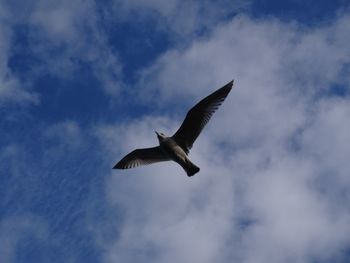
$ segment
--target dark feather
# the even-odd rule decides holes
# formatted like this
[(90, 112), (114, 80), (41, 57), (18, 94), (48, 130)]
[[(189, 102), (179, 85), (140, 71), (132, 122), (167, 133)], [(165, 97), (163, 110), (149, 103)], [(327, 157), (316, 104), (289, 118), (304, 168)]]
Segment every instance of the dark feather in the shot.
[(137, 149), (133, 151), (127, 155), (114, 166), (113, 169), (127, 169), (135, 167), (142, 165), (146, 165), (157, 162), (166, 161), (170, 160), (163, 152), (159, 146), (156, 147), (140, 149)]
[(186, 117), (181, 126), (173, 136), (178, 145), (187, 153), (191, 149), (194, 142), (197, 138), (206, 124), (207, 124), (213, 114), (223, 102), (232, 88), (233, 84), (233, 79), (232, 81), (205, 98), (198, 103), (187, 113)]

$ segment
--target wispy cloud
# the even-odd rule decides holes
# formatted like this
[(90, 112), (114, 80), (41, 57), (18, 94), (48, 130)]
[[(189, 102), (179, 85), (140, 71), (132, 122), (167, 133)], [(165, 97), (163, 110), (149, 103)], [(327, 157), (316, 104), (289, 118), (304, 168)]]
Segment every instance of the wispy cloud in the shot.
[(1, 105), (7, 102), (32, 103), (38, 103), (38, 98), (36, 94), (27, 89), (28, 87), (23, 87), (20, 82), (16, 77), (8, 65), (9, 58), (11, 55), (11, 44), (13, 36), (12, 23), (11, 18), (11, 14), (6, 7), (2, 4), (0, 4), (0, 37), (1, 41), (0, 46), (0, 105)]
[(0, 221), (0, 260), (3, 262), (14, 262), (20, 258), (20, 255), (17, 255), (16, 247), (18, 247), (18, 243), (23, 242), (28, 242), (29, 239), (33, 243), (39, 243), (44, 244), (45, 242), (49, 242), (48, 238), (47, 225), (43, 219), (32, 215), (27, 215), (25, 216), (12, 216)]
[(119, 14), (112, 19), (123, 21), (127, 21), (131, 19), (134, 21), (150, 20), (155, 22), (159, 30), (166, 31), (172, 40), (176, 40), (180, 39), (186, 42), (190, 36), (196, 35), (202, 31), (214, 26), (219, 23), (226, 20), (232, 14), (248, 7), (251, 1), (231, 1), (223, 0), (217, 1), (214, 6), (211, 1), (203, 1), (199, 2), (193, 1), (189, 1), (185, 2), (176, 0), (167, 1), (167, 2), (157, 0), (147, 1), (132, 0), (127, 2), (118, 0), (113, 0), (113, 14)]
[(95, 77), (101, 81), (101, 85), (106, 92), (113, 95), (119, 92), (121, 81), (121, 65), (118, 60), (118, 54), (111, 49), (104, 31), (98, 25), (100, 18), (94, 1), (41, 1), (36, 4), (34, 9), (29, 17), (29, 21), (32, 27), (32, 43), (36, 43), (32, 48), (35, 53), (46, 60), (46, 65), (50, 67), (51, 72), (59, 75), (63, 74), (67, 75), (74, 74), (74, 69), (79, 66), (79, 63), (86, 63), (90, 66)]
[[(35, 93), (35, 80), (40, 77), (51, 75), (60, 78), (72, 78), (82, 64), (88, 65), (93, 75), (100, 83), (104, 91), (111, 96), (119, 93), (121, 83), (121, 65), (116, 52), (111, 49), (104, 31), (98, 25), (100, 18), (94, 1), (37, 1), (25, 3), (25, 8), (18, 10), (17, 6), (23, 4), (16, 1), (1, 4), (2, 14), (0, 22), (1, 45), (0, 50), (0, 80), (1, 86), (0, 93), (2, 101), (13, 101), (20, 102), (25, 101), (39, 103), (39, 98)], [(21, 78), (15, 74), (12, 68), (17, 66), (10, 59), (20, 51), (34, 59), (32, 65), (27, 65), (28, 71), (25, 79)], [(21, 37), (18, 34), (18, 28), (23, 28)]]
[[(92, 145), (93, 141), (81, 128), (75, 121), (67, 120), (50, 126), (38, 122), (32, 127), (28, 127), (20, 132), (14, 131), (12, 137), (8, 136), (1, 141), (0, 166), (2, 197), (0, 201), (0, 261), (5, 262), (16, 262), (26, 260), (37, 260), (43, 262), (60, 262), (64, 261), (73, 262), (83, 261), (88, 262), (99, 262), (99, 255), (88, 226), (91, 220), (95, 225), (104, 221), (101, 216), (104, 211), (103, 206), (103, 181), (100, 176), (103, 170), (98, 152)], [(102, 210), (98, 215), (98, 220), (94, 220), (98, 209)]]

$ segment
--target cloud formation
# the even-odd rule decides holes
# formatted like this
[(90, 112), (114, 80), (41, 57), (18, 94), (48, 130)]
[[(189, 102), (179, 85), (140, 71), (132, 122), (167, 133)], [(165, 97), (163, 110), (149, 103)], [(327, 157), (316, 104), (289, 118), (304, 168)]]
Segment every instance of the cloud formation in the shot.
[[(201, 172), (190, 181), (180, 170), (168, 162), (148, 167), (115, 173), (108, 179), (107, 188), (110, 200), (115, 207), (124, 211), (123, 222), (120, 226), (120, 234), (107, 251), (106, 258), (108, 262), (136, 262), (140, 261), (171, 262), (231, 262), (235, 260), (242, 262), (305, 262), (341, 259), (343, 250), (350, 243), (348, 227), (350, 216), (347, 204), (349, 200), (349, 165), (346, 159), (349, 154), (346, 144), (349, 140), (347, 118), (350, 108), (349, 95), (339, 97), (334, 87), (340, 84), (348, 95), (350, 51), (348, 44), (350, 16), (341, 13), (333, 23), (313, 28), (305, 28), (295, 23), (287, 24), (274, 19), (255, 20), (245, 16), (236, 17), (224, 25), (220, 26), (207, 38), (195, 42), (188, 49), (168, 51), (151, 68), (144, 71), (140, 80), (142, 97), (161, 111), (171, 108), (180, 110), (176, 116), (160, 116), (166, 119), (165, 123), (149, 118), (102, 128), (98, 132), (102, 141), (108, 142), (109, 156), (118, 156), (135, 147), (151, 146), (157, 142), (152, 133), (154, 129), (161, 130), (162, 126), (169, 135), (175, 131), (188, 109), (197, 101), (232, 78), (236, 79), (235, 87), (227, 100), (211, 121), (194, 146), (191, 159), (201, 167)], [(116, 137), (111, 144), (111, 134)], [(115, 152), (115, 144), (121, 147)]]
[(112, 49), (108, 42), (107, 34), (98, 26), (101, 18), (98, 13), (97, 4), (93, 1), (68, 1), (64, 0), (59, 2), (53, 1), (41, 1), (36, 4), (33, 13), (30, 14), (29, 20), (33, 28), (33, 42), (38, 46), (32, 47), (35, 52), (46, 59), (48, 65), (53, 65), (52, 73), (70, 75), (78, 67), (80, 63), (87, 63), (91, 68), (92, 72), (97, 79), (101, 81), (101, 85), (108, 94), (114, 95), (119, 92), (121, 81), (121, 64), (119, 63), (118, 56)]
[(205, 30), (223, 21), (232, 14), (248, 7), (251, 1), (233, 1), (223, 0), (217, 1), (214, 6), (212, 2), (207, 0), (199, 2), (193, 1), (189, 1), (185, 2), (177, 0), (166, 1), (166, 2), (157, 0), (145, 1), (134, 0), (125, 2), (126, 1), (114, 0), (113, 3), (113, 12), (118, 14), (116, 17), (114, 14), (114, 19), (121, 21), (127, 21), (131, 18), (135, 21), (151, 20), (155, 22), (158, 29), (166, 31), (170, 34), (170, 38), (174, 40), (178, 38), (184, 41), (192, 35), (196, 35), (201, 31)]
[[(36, 256), (40, 262), (246, 262), (345, 262), (350, 245), (349, 234), (349, 141), (350, 127), (347, 120), (350, 113), (349, 90), (349, 29), (350, 17), (348, 11), (341, 12), (333, 20), (307, 27), (296, 22), (286, 23), (274, 18), (257, 19), (243, 15), (233, 16), (232, 11), (240, 10), (242, 4), (224, 0), (213, 6), (212, 2), (150, 1), (103, 1), (104, 6), (95, 1), (13, 1), (0, 2), (0, 111), (5, 117), (1, 118), (0, 189), (4, 197), (0, 199), (0, 261), (19, 261), (29, 253)], [(214, 116), (195, 144), (190, 157), (202, 169), (198, 175), (189, 179), (179, 166), (170, 162), (124, 171), (111, 171), (112, 167), (118, 159), (134, 148), (153, 146), (158, 143), (153, 131), (158, 130), (170, 135), (179, 127), (188, 109), (205, 96), (232, 79), (236, 80), (234, 88), (227, 99)], [(170, 38), (172, 49), (147, 60), (147, 68), (134, 70), (132, 83), (122, 83), (123, 66), (118, 57), (118, 34), (110, 36), (112, 25), (124, 26), (131, 22), (139, 31), (150, 25), (156, 33)], [(105, 90), (101, 97), (83, 101), (89, 106), (73, 112), (72, 108), (84, 104), (79, 100), (88, 93), (80, 90), (69, 107), (64, 100), (58, 102), (58, 118), (49, 106), (14, 109), (6, 105), (11, 104), (16, 106), (39, 104), (50, 96), (42, 90), (62, 87), (53, 83), (52, 87), (36, 86), (36, 80), (49, 76), (69, 87), (72, 81), (87, 81), (77, 73), (84, 68), (95, 82), (83, 87)], [(120, 111), (106, 112), (99, 106), (111, 98), (116, 100)], [(97, 113), (91, 118), (86, 109), (93, 106)], [(44, 117), (37, 111), (45, 111)]]
[[(112, 50), (105, 32), (98, 26), (100, 17), (94, 1), (63, 1), (32, 1), (26, 2), (24, 8), (17, 9), (18, 5), (24, 5), (21, 1), (5, 2), (1, 4), (2, 14), (0, 24), (0, 33), (2, 41), (0, 48), (0, 79), (1, 83), (0, 96), (1, 101), (28, 102), (39, 103), (39, 98), (36, 94), (35, 81), (49, 74), (59, 79), (72, 78), (83, 65), (88, 65), (93, 75), (100, 83), (104, 91), (111, 96), (119, 93), (121, 82), (121, 72), (122, 68), (116, 52)], [(14, 57), (19, 54), (32, 58), (30, 66), (26, 61), (17, 61)], [(15, 67), (23, 67), (27, 68), (25, 72), (18, 72)]]
[(13, 37), (11, 14), (6, 7), (6, 6), (0, 3), (0, 37), (1, 41), (0, 46), (0, 105), (1, 105), (8, 101), (12, 102), (29, 103), (37, 103), (38, 99), (37, 95), (29, 91), (21, 86), (21, 84), (14, 74), (11, 69), (8, 65), (9, 58), (11, 55), (11, 40)]

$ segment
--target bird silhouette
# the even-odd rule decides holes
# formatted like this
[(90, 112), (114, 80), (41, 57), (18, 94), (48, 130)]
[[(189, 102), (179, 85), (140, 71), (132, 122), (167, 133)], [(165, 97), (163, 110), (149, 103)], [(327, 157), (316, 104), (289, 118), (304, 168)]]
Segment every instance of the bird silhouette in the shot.
[(231, 90), (233, 85), (233, 80), (203, 99), (192, 108), (190, 110), (187, 114), (181, 126), (172, 137), (167, 137), (162, 133), (156, 131), (159, 143), (159, 146), (149, 148), (137, 149), (129, 153), (116, 164), (112, 169), (127, 169), (143, 165), (147, 165), (152, 163), (172, 160), (178, 163), (186, 172), (188, 176), (192, 176), (198, 172), (199, 172), (200, 168), (193, 164), (188, 157), (189, 152), (193, 145), (193, 144), (213, 114), (223, 102)]

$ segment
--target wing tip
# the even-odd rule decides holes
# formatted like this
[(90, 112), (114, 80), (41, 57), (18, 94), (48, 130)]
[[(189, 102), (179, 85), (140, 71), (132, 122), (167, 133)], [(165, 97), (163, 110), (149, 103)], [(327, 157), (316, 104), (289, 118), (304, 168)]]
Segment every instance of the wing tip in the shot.
[(232, 89), (234, 83), (234, 79), (233, 79), (225, 85), (224, 86), (223, 88), (230, 90)]
[(230, 92), (232, 88), (234, 83), (234, 79), (232, 80), (219, 89), (217, 90), (218, 94), (222, 94), (224, 97), (225, 99), (226, 97)]
[(125, 166), (121, 163), (123, 162), (118, 162), (118, 163), (114, 165), (112, 169), (125, 169)]

